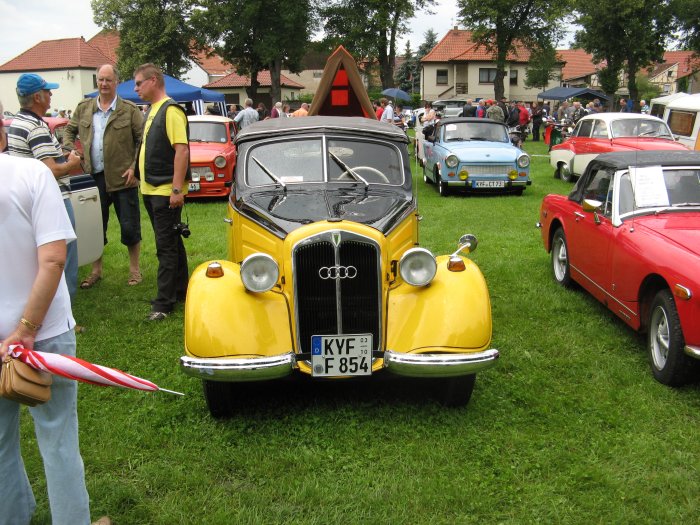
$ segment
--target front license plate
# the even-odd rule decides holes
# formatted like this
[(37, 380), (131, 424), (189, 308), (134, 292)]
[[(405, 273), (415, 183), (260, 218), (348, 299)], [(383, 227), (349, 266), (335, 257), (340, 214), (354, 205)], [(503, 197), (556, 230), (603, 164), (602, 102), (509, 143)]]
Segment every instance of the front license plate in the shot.
[(505, 188), (505, 181), (500, 181), (473, 181), (473, 188)]
[(351, 335), (312, 336), (312, 376), (317, 377), (354, 376), (371, 375), (372, 353), (372, 334), (357, 334)]
[(188, 187), (189, 191), (199, 191), (200, 189), (200, 183), (196, 182), (190, 182)]

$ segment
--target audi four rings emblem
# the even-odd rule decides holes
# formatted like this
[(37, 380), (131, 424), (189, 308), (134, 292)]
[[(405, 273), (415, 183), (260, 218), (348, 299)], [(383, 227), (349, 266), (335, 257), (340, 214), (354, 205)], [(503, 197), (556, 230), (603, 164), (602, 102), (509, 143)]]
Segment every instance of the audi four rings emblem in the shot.
[(319, 277), (324, 280), (331, 279), (352, 279), (356, 277), (357, 273), (356, 267), (352, 266), (333, 266), (331, 267), (321, 267), (319, 270)]

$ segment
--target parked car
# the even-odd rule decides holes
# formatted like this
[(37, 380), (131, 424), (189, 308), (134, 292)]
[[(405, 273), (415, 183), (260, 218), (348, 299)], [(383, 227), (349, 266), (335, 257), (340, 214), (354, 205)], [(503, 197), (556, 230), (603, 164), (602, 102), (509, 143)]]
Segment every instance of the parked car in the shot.
[(602, 153), (622, 151), (655, 150), (687, 151), (686, 147), (675, 141), (673, 135), (665, 122), (657, 117), (638, 114), (613, 112), (588, 115), (579, 120), (569, 138), (560, 144), (553, 146), (550, 153), (550, 164), (555, 170), (555, 176), (565, 181), (572, 181), (584, 172), (589, 162)]
[(457, 117), (461, 116), (464, 105), (466, 105), (466, 99), (460, 99), (457, 98), (453, 99), (436, 100), (432, 104), (436, 111), (440, 113), (442, 117)]
[(302, 119), (271, 119), (246, 126), (235, 138), (238, 158), (228, 208), (228, 257), (199, 265), (190, 278), (185, 308), (185, 353), (180, 364), (186, 374), (202, 379), (209, 412), (216, 417), (230, 416), (236, 404), (246, 401), (232, 390), (236, 383), (280, 378), (294, 373), (316, 379), (369, 377), (387, 372), (438, 381), (445, 404), (466, 405), (474, 388), (475, 374), (493, 365), (500, 353), (491, 347), (491, 315), (488, 288), (478, 267), (459, 253), (474, 251), (477, 238), (465, 234), (454, 254), (436, 257), (418, 244), (418, 219), (405, 134), (396, 127), (360, 117), (313, 116)]
[(424, 153), (423, 174), (424, 181), (429, 184), (437, 183), (440, 195), (447, 196), (451, 191), (515, 193), (521, 195), (526, 187), (532, 183), (529, 174), (530, 157), (520, 149), (512, 145), (507, 128), (504, 124), (487, 119), (459, 117), (440, 120), (435, 127), (433, 135), (427, 138), (422, 144)]
[(190, 133), (190, 160), (192, 176), (189, 186), (188, 198), (203, 197), (227, 197), (231, 191), (232, 179), (236, 156), (233, 141), (235, 134), (235, 124), (233, 120), (227, 117), (212, 115), (194, 115), (188, 117)]
[(542, 200), (539, 225), (546, 250), (550, 253), (555, 282), (565, 286), (577, 283), (605, 305), (631, 327), (647, 334), (647, 348), (653, 376), (663, 384), (678, 385), (697, 378), (700, 355), (700, 197), (700, 152), (640, 151), (603, 154), (591, 162), (569, 196), (548, 195)]
[[(71, 190), (69, 196), (74, 210), (75, 222), (75, 231), (78, 238), (78, 262), (79, 266), (90, 264), (101, 257), (104, 249), (104, 240), (102, 228), (102, 216), (98, 190), (94, 179), (79, 167), (61, 181), (70, 184)], [(61, 143), (63, 130), (70, 120), (65, 118), (57, 117), (42, 117), (48, 125), (52, 134), (56, 136), (57, 140)], [(6, 119), (2, 121), (6, 129), (11, 125), (12, 119)], [(78, 140), (76, 145), (80, 145)]]

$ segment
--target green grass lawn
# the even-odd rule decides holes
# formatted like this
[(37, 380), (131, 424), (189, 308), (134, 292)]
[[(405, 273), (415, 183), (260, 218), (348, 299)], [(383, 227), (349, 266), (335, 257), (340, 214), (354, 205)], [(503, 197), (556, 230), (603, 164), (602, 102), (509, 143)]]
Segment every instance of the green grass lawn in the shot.
[[(533, 155), (533, 183), (522, 196), (440, 198), (434, 186), (424, 185), (419, 169), (414, 174), (422, 220), (421, 244), (439, 254), (453, 251), (461, 233), (474, 233), (480, 242), (473, 256), (488, 280), (493, 306), (493, 346), (502, 352), (497, 366), (479, 376), (471, 402), (466, 409), (447, 409), (423, 397), (421, 389), (407, 381), (386, 380), (356, 383), (296, 381), (248, 388), (244, 408), (232, 419), (221, 422), (209, 418), (199, 381), (180, 374), (177, 361), (183, 351), (183, 309), (158, 325), (143, 321), (155, 292), (156, 265), (152, 230), (143, 214), (143, 284), (128, 288), (127, 250), (118, 243), (118, 227), (112, 215), (103, 280), (91, 290), (79, 290), (74, 309), (78, 322), (88, 327), (78, 338), (78, 356), (149, 378), (162, 386), (187, 393), (185, 398), (82, 385), (79, 396), (81, 442), (94, 518), (108, 513), (117, 525), (277, 523), (327, 524), (598, 523), (696, 523), (700, 518), (700, 439), (700, 392), (697, 384), (674, 390), (652, 380), (641, 338), (581, 290), (568, 291), (555, 284), (536, 224), (541, 198), (548, 193), (567, 193), (571, 186), (553, 178), (544, 144), (527, 142), (524, 148)], [(206, 259), (225, 257), (225, 202), (194, 203), (187, 205), (192, 235), (186, 242), (191, 270)], [(50, 524), (43, 472), (28, 414), (22, 424), (24, 456), (39, 505), (33, 524)]]

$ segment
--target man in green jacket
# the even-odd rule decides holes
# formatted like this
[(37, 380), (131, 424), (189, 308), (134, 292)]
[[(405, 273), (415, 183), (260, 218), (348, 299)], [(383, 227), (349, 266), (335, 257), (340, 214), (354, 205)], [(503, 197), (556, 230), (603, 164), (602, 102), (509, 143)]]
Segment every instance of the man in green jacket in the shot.
[[(117, 96), (116, 90), (119, 79), (114, 65), (106, 64), (97, 69), (98, 97), (81, 101), (76, 108), (64, 134), (64, 148), (74, 149), (76, 138), (80, 139), (84, 159), (83, 163), (85, 170), (95, 178), (100, 194), (105, 245), (109, 214), (109, 205), (113, 204), (120, 224), (122, 244), (127, 246), (129, 254), (129, 272), (128, 285), (137, 285), (142, 279), (139, 264), (141, 233), (138, 183), (126, 182), (133, 180), (135, 153), (141, 137), (143, 121), (142, 113), (136, 105)], [(90, 288), (102, 278), (102, 258), (93, 263), (91, 274), (81, 282), (81, 288)]]

